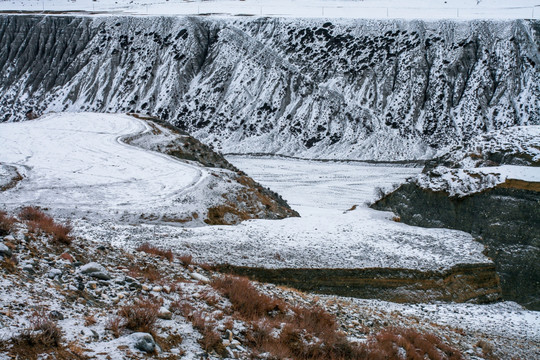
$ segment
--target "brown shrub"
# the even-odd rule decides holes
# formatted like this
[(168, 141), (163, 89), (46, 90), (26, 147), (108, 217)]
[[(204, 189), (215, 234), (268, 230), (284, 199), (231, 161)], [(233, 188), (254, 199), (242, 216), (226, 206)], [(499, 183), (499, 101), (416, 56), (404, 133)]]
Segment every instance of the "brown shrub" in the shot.
[(126, 305), (120, 308), (117, 314), (125, 320), (125, 327), (134, 331), (149, 332), (147, 333), (153, 332), (155, 324), (158, 318), (159, 310), (163, 300), (154, 298), (146, 298), (140, 297), (132, 304)]
[(149, 265), (143, 268), (133, 265), (128, 268), (128, 276), (136, 278), (143, 278), (151, 282), (164, 281), (163, 276), (155, 266)]
[(97, 320), (96, 320), (94, 315), (88, 315), (84, 317), (85, 322), (84, 325), (88, 327), (89, 326), (93, 325), (97, 323)]
[(192, 255), (186, 255), (188, 254), (179, 256), (178, 257), (184, 266), (186, 267), (192, 264), (193, 262), (192, 263), (193, 258)]
[(0, 211), (0, 236), (4, 236), (7, 235), (11, 232), (16, 221), (16, 219), (10, 216), (8, 216), (6, 212), (2, 211)]
[(427, 359), (434, 360), (454, 360), (463, 359), (462, 354), (457, 350), (445, 344), (436, 336), (429, 334), (423, 334), (413, 329), (390, 328), (382, 331), (370, 340), (368, 346), (368, 351), (372, 358), (379, 356), (383, 358), (421, 360)]
[(163, 250), (151, 245), (147, 242), (145, 242), (136, 249), (137, 251), (142, 252), (162, 257), (166, 259), (171, 263), (174, 257), (174, 256), (171, 250)]
[(219, 295), (215, 294), (212, 290), (208, 289), (205, 289), (200, 292), (200, 298), (204, 301), (210, 306), (214, 306), (219, 303), (220, 299)]
[(21, 219), (26, 221), (30, 232), (34, 233), (40, 231), (41, 231), (51, 236), (53, 241), (59, 243), (66, 245), (70, 245), (73, 239), (69, 234), (72, 229), (69, 224), (65, 225), (59, 224), (54, 221), (55, 220), (36, 207), (25, 207), (20, 211), (19, 216)]
[(111, 316), (107, 321), (105, 325), (105, 329), (110, 330), (115, 338), (119, 337), (126, 324), (126, 323), (125, 319), (119, 316)]
[(19, 217), (21, 220), (30, 221), (38, 221), (48, 216), (42, 211), (37, 207), (29, 206), (28, 207), (24, 207), (19, 213)]
[(338, 329), (338, 325), (334, 316), (319, 307), (316, 306), (311, 308), (297, 307), (292, 309), (295, 314), (293, 321), (296, 327), (304, 329), (309, 333), (321, 338), (328, 339), (332, 338), (334, 333)]
[(14, 339), (14, 343), (18, 345), (37, 346), (49, 348), (50, 347), (59, 347), (62, 340), (62, 334), (61, 330), (54, 321), (49, 318), (45, 311), (34, 311), (29, 319), (30, 327), (22, 331), (22, 332), (18, 337)]
[(193, 314), (187, 318), (192, 322), (193, 327), (199, 331), (202, 336), (198, 341), (202, 348), (207, 352), (215, 351), (218, 354), (222, 356), (227, 356), (227, 352), (222, 342), (221, 336), (215, 329), (215, 323), (212, 319), (207, 319), (201, 311), (197, 311), (192, 313)]
[(230, 276), (227, 276), (217, 279), (212, 282), (212, 286), (218, 291), (228, 298), (232, 304), (233, 309), (247, 320), (254, 320), (264, 316), (268, 316), (271, 312), (285, 309), (285, 304), (281, 301), (260, 293), (256, 290), (247, 278)]
[(16, 257), (12, 255), (11, 257), (4, 257), (2, 261), (0, 263), (0, 267), (7, 271), (9, 273), (13, 273), (17, 272), (17, 267), (18, 261)]

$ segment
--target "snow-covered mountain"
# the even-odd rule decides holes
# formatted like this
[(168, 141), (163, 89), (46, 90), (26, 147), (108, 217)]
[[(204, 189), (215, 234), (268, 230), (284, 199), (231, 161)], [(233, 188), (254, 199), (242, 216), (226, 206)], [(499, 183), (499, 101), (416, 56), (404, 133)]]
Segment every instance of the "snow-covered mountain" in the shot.
[(430, 158), (440, 149), (486, 131), (518, 125), (540, 124), (540, 23), (536, 21), (399, 21), (243, 18), (231, 19), (188, 17), (89, 17), (4, 15), (0, 19), (0, 106), (4, 121), (14, 121), (52, 111), (145, 112), (183, 127), (205, 142), (226, 153), (275, 153), (305, 157), (392, 160)]

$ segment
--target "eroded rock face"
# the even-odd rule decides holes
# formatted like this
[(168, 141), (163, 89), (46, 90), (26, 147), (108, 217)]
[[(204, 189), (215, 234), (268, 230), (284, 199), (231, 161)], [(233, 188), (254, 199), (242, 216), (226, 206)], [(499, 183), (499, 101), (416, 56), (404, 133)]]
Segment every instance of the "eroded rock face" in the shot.
[[(540, 129), (535, 126), (492, 132), (476, 138), (469, 144), (455, 148), (447, 154), (427, 164), (422, 174), (404, 184), (372, 205), (374, 209), (394, 211), (402, 221), (412, 225), (428, 227), (442, 227), (462, 230), (470, 233), (479, 241), (486, 245), (485, 253), (494, 260), (500, 276), (504, 299), (516, 301), (533, 309), (540, 309), (540, 209), (540, 182), (535, 181), (539, 174), (540, 144)], [(489, 176), (497, 177), (497, 181), (480, 183), (475, 186), (465, 186), (473, 179), (485, 180)]]
[(499, 280), (493, 264), (460, 264), (448, 269), (440, 271), (426, 271), (410, 269), (373, 268), (363, 269), (270, 269), (226, 265), (216, 266), (219, 271), (226, 272), (249, 277), (260, 281), (286, 285), (305, 291), (327, 294), (400, 302), (420, 302), (441, 301), (487, 303), (499, 300), (501, 295)]
[(343, 20), (247, 19), (230, 20), (166, 17), (116, 17), (12, 16), (0, 16), (1, 109), (4, 121), (13, 121), (51, 111), (135, 112), (152, 114), (177, 125), (224, 152), (262, 152), (311, 157), (391, 160), (429, 158), (438, 149), (491, 129), (540, 123), (539, 21), (491, 21), (451, 22)]

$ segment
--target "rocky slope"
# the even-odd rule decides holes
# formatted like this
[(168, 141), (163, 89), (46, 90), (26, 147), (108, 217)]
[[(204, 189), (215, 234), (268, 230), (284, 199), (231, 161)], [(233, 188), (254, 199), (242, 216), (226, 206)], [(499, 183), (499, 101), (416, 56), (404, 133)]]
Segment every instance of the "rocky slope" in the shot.
[(495, 261), (503, 289), (503, 297), (520, 302), (534, 309), (540, 309), (539, 298), (540, 268), (537, 260), (540, 255), (540, 213), (538, 205), (540, 198), (540, 128), (532, 126), (492, 132), (475, 138), (445, 155), (428, 163), (422, 174), (402, 185), (396, 190), (376, 202), (372, 207), (395, 212), (403, 222), (413, 225), (431, 227), (446, 227), (470, 232), (479, 241), (486, 245), (486, 254)]
[(489, 130), (540, 122), (539, 24), (536, 20), (451, 22), (342, 20), (225, 19), (162, 17), (88, 17), (3, 15), (0, 19), (0, 100), (3, 121), (13, 121), (51, 111), (143, 112), (158, 116), (191, 132), (198, 138), (225, 152), (263, 152), (309, 157), (399, 160), (431, 157), (438, 149)]
[[(146, 244), (135, 250), (127, 250), (79, 237), (64, 237), (61, 241), (36, 221), (16, 219), (2, 212), (0, 216), (0, 358), (22, 357), (29, 359), (135, 359), (143, 358), (186, 359), (251, 358), (274, 359), (289, 346), (295, 349), (319, 344), (328, 335), (318, 334), (320, 338), (302, 338), (283, 342), (281, 347), (263, 353), (264, 340), (281, 339), (292, 330), (311, 329), (305, 322), (294, 322), (295, 314), (314, 315), (334, 337), (342, 340), (336, 346), (344, 350), (356, 344), (372, 344), (374, 351), (381, 340), (380, 335), (413, 329), (417, 340), (423, 333), (428, 341), (413, 347), (419, 351), (442, 338), (441, 350), (454, 352), (452, 357), (437, 351), (437, 358), (452, 359), (534, 358), (540, 355), (537, 312), (526, 311), (515, 303), (502, 303), (490, 305), (454, 304), (395, 304), (330, 296), (316, 296), (273, 285), (239, 283), (251, 294), (258, 294), (250, 299), (262, 307), (270, 295), (274, 304), (270, 312), (248, 317), (231, 295), (227, 295), (219, 285), (222, 275), (209, 270), (207, 266), (192, 263), (188, 247), (178, 254)], [(405, 359), (406, 350), (402, 341), (395, 345), (391, 341), (381, 345), (397, 351), (393, 358)], [(289, 309), (286, 315), (281, 314), (282, 309)], [(304, 358), (300, 355), (287, 358)]]

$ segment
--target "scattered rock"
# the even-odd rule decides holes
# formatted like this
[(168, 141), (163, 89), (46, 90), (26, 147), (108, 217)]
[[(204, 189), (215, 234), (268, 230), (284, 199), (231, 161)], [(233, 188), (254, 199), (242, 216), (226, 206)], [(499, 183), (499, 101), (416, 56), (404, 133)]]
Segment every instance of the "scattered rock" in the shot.
[(206, 284), (210, 283), (210, 279), (205, 276), (195, 272), (191, 272), (190, 275), (193, 279), (200, 281)]
[(0, 255), (6, 257), (11, 257), (12, 253), (11, 249), (8, 248), (5, 244), (1, 243), (0, 244)]
[(35, 274), (35, 270), (32, 264), (25, 264), (22, 268), (22, 269), (30, 274)]
[(101, 264), (94, 262), (92, 262), (85, 265), (80, 268), (80, 272), (87, 275), (103, 280), (109, 280), (112, 278), (111, 277), (106, 269)]
[(151, 353), (155, 351), (156, 347), (156, 346), (155, 342), (151, 334), (146, 333), (138, 332), (130, 335), (131, 339), (132, 339), (134, 348), (144, 352)]
[(15, 242), (15, 239), (13, 235), (8, 235), (4, 237), (4, 241)]
[(226, 332), (227, 338), (230, 344), (231, 341), (232, 343), (233, 337), (233, 333), (229, 330), (227, 328)]
[(159, 310), (158, 317), (161, 319), (168, 320), (172, 319), (172, 312), (167, 309), (168, 308), (162, 307)]
[(49, 313), (49, 317), (54, 320), (64, 320), (64, 316), (61, 312), (54, 310)]
[(48, 271), (50, 272), (47, 273), (47, 277), (51, 279), (60, 278), (62, 275), (62, 271), (60, 269), (56, 269), (54, 268)]

